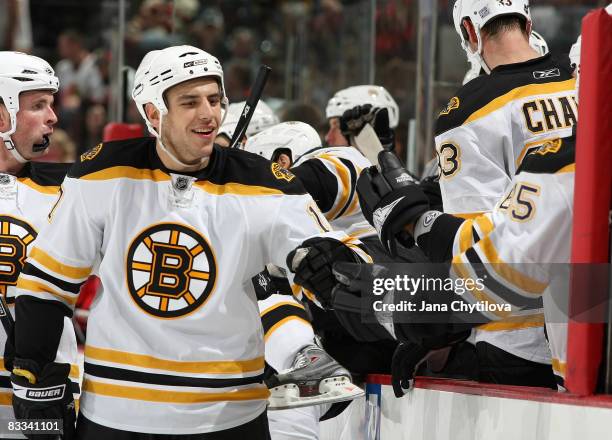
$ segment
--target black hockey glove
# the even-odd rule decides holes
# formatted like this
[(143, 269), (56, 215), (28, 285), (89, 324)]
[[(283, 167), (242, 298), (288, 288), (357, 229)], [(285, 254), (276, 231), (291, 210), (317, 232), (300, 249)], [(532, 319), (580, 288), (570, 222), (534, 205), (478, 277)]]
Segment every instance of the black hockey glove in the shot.
[(430, 350), (419, 345), (408, 343), (400, 343), (395, 350), (392, 359), (391, 367), (392, 385), (394, 393), (397, 398), (403, 397), (414, 385), (414, 377), (420, 364), (426, 360)]
[[(392, 384), (395, 396), (399, 398), (406, 394), (413, 386), (414, 382), (414, 378), (420, 365), (429, 358), (436, 359), (442, 353), (441, 349), (453, 346), (466, 340), (470, 334), (470, 330), (448, 335), (442, 337), (438, 337), (426, 339), (419, 344), (402, 341), (397, 347), (393, 355), (391, 368), (392, 372)], [(448, 357), (447, 351), (443, 357), (444, 361), (437, 367), (441, 370)]]
[(396, 238), (406, 245), (410, 242), (412, 237), (404, 231), (405, 226), (416, 221), (419, 217), (430, 209), (428, 198), (418, 184), (403, 167), (395, 154), (388, 151), (383, 151), (378, 154), (379, 167), (369, 167), (362, 171), (357, 183), (357, 190), (362, 211), (369, 223), (374, 226), (385, 249), (393, 256), (397, 255)]
[(374, 302), (380, 300), (380, 296), (374, 295), (372, 287), (373, 279), (386, 277), (389, 272), (384, 266), (376, 264), (363, 264), (339, 262), (333, 264), (333, 272), (337, 282), (332, 293), (332, 305), (335, 314), (342, 326), (358, 341), (371, 342), (388, 339), (393, 339), (387, 330), (377, 320), (374, 310)]
[(287, 256), (287, 265), (295, 275), (294, 282), (313, 293), (322, 306), (327, 309), (332, 307), (331, 297), (333, 288), (335, 284), (335, 278), (332, 272), (333, 263), (339, 261), (360, 262), (358, 255), (342, 242), (331, 238), (316, 237), (307, 240)]
[(252, 277), (252, 283), (258, 300), (263, 300), (274, 294), (278, 294), (291, 296), (293, 293), (285, 272), (282, 268), (269, 264), (267, 264), (263, 271)]
[(394, 146), (394, 135), (393, 131), (390, 127), (389, 122), (388, 110), (385, 108), (372, 107), (371, 103), (363, 105), (359, 105), (345, 111), (340, 119), (340, 128), (343, 135), (348, 139), (350, 139), (358, 135), (367, 123), (371, 124), (375, 131), (383, 148), (387, 150), (392, 150)]
[[(25, 421), (37, 419), (63, 420), (63, 440), (74, 439), (75, 433), (76, 411), (69, 378), (70, 365), (62, 363), (48, 363), (41, 369), (37, 362), (27, 359), (15, 358), (13, 362), (14, 369), (11, 375), (11, 380), (14, 392), (12, 403), (16, 419)], [(28, 439), (56, 439), (57, 435), (25, 434)]]

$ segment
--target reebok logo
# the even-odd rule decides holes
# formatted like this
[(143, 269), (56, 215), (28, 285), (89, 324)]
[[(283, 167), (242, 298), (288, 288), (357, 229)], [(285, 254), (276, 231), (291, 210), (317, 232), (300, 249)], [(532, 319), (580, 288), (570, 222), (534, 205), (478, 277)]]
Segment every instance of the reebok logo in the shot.
[(247, 103), (244, 108), (242, 116), (246, 118), (250, 111), (250, 107)]
[(560, 75), (560, 70), (557, 68), (547, 70), (543, 71), (535, 71), (534, 70), (533, 75), (535, 79), (543, 79), (555, 77), (559, 77)]
[(374, 226), (379, 236), (381, 235), (381, 231), (384, 224), (388, 216), (394, 207), (406, 197), (404, 196), (383, 207), (379, 208), (375, 210), (373, 214), (373, 218)]

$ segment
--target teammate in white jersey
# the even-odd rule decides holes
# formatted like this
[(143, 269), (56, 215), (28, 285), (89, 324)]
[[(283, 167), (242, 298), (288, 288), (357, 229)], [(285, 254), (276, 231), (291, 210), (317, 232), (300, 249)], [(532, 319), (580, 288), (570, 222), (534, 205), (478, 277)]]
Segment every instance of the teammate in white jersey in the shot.
[[(390, 200), (401, 200), (401, 207), (391, 209), (382, 222), (382, 230), (386, 233), (397, 226), (407, 228), (433, 263), (451, 263), (428, 271), (408, 266), (367, 268), (342, 264), (334, 266), (340, 285), (335, 295), (372, 297), (373, 278), (393, 278), (398, 274), (429, 278), (441, 277), (456, 280), (481, 280), (482, 284), (462, 291), (460, 295), (423, 289), (410, 297), (420, 314), (403, 310), (381, 319), (381, 323), (394, 337), (409, 345), (398, 350), (394, 387), (398, 395), (402, 394), (401, 385), (407, 388), (417, 366), (432, 350), (465, 337), (471, 327), (484, 323), (484, 327), (503, 329), (514, 323), (544, 321), (544, 309), (548, 308), (547, 320), (550, 348), (556, 360), (554, 370), (561, 385), (564, 372), (565, 333), (559, 329), (567, 312), (568, 266), (556, 263), (569, 263), (570, 243), (567, 238), (571, 233), (575, 151), (574, 136), (545, 142), (526, 156), (506, 193), (491, 212), (466, 220), (429, 208), (425, 194), (414, 184), (391, 184), (390, 189), (381, 191), (380, 181), (391, 182), (401, 169), (400, 164), (383, 166), (381, 171), (370, 168), (359, 181), (363, 207), (374, 213)], [(525, 385), (554, 386), (544, 374), (517, 360), (506, 358), (507, 364), (495, 366), (506, 378)], [(431, 310), (421, 304), (445, 303), (449, 311), (448, 320), (423, 319)], [(463, 311), (452, 304), (458, 302), (487, 307), (474, 311)], [(396, 302), (392, 294), (385, 296), (385, 301)]]
[[(0, 135), (2, 142), (0, 149), (0, 200), (1, 248), (0, 293), (12, 309), (14, 303), (18, 276), (24, 266), (26, 256), (34, 246), (38, 233), (48, 222), (48, 215), (58, 196), (59, 187), (68, 169), (68, 164), (29, 162), (45, 155), (57, 118), (52, 108), (55, 93), (58, 89), (59, 82), (49, 64), (38, 57), (16, 52), (0, 52)], [(71, 391), (69, 399), (78, 397), (78, 382), (77, 349), (75, 335), (71, 320), (67, 317), (58, 325), (61, 342), (56, 334), (53, 343), (60, 350), (49, 353), (48, 362), (56, 362), (74, 381), (67, 383)], [(12, 392), (6, 371), (1, 374), (3, 380), (0, 386), (0, 418), (6, 427), (6, 421), (15, 420), (11, 404)], [(6, 352), (7, 358), (1, 359), (4, 366), (9, 372), (12, 368), (13, 351), (11, 343)], [(64, 421), (67, 436), (74, 430), (75, 410)], [(0, 438), (19, 438), (19, 432), (0, 432)], [(0, 334), (0, 346), (4, 348), (7, 338), (4, 329)], [(20, 319), (28, 319), (28, 314), (20, 314)]]
[[(274, 112), (264, 101), (260, 100), (257, 104), (245, 133), (245, 138), (252, 136), (263, 130), (279, 123), (279, 118)], [(221, 146), (229, 146), (232, 137), (245, 104), (245, 101), (229, 104), (226, 116), (220, 128), (215, 142)], [(239, 140), (243, 143), (246, 139)]]
[[(471, 81), (461, 88), (441, 113), (436, 124), (436, 148), (439, 159), (440, 183), (444, 212), (466, 217), (491, 210), (505, 191), (525, 155), (547, 140), (570, 135), (577, 118), (574, 84), (568, 60), (558, 61), (549, 54), (542, 56), (530, 46), (529, 41), (532, 26), (528, 3), (524, 0), (510, 2), (459, 0), (454, 5), (453, 16), (456, 30), (466, 51), (477, 59), (486, 73)], [(549, 369), (550, 355), (543, 350), (545, 338), (543, 326), (528, 321), (494, 329), (475, 329), (475, 339), (482, 364), (492, 364), (489, 353), (496, 357), (500, 349), (508, 353), (509, 360), (519, 357), (536, 370)], [(481, 379), (497, 382), (507, 380), (502, 377), (496, 377), (492, 367), (490, 372), (481, 368)], [(531, 346), (524, 341), (532, 341)]]
[[(320, 212), (294, 176), (259, 157), (240, 150), (213, 146), (227, 104), (221, 65), (215, 57), (193, 46), (177, 46), (147, 53), (137, 71), (132, 95), (153, 137), (104, 143), (83, 154), (63, 182), (63, 193), (28, 260), (32, 269), (23, 271), (18, 282), (17, 312), (37, 305), (35, 318), (16, 328), (16, 356), (12, 379), (14, 387), (23, 387), (29, 395), (38, 395), (39, 383), (59, 394), (66, 379), (61, 374), (45, 375), (49, 368), (40, 354), (55, 348), (41, 340), (54, 334), (54, 322), (63, 320), (63, 311), (72, 309), (79, 295), (70, 287), (81, 284), (93, 271), (100, 277), (103, 288), (91, 307), (85, 350), (85, 373), (76, 437), (82, 439), (157, 439), (169, 434), (192, 439), (269, 438), (266, 413), (268, 390), (262, 382), (264, 346), (261, 324), (251, 279), (265, 260), (280, 267), (309, 266), (327, 286), (331, 281), (331, 262), (317, 258), (321, 249), (334, 248), (336, 258), (357, 261), (367, 257), (357, 241), (341, 233), (323, 231)], [(47, 408), (61, 408), (55, 399), (47, 401)], [(307, 249), (298, 253), (291, 250), (300, 244)]]

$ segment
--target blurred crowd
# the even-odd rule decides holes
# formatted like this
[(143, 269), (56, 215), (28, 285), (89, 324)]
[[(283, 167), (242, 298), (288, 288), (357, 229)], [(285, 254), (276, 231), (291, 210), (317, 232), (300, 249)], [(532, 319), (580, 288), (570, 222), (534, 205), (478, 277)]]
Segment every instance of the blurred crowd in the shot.
[[(125, 65), (135, 67), (147, 51), (183, 43), (197, 46), (217, 56), (224, 67), (227, 92), (231, 103), (245, 100), (260, 63), (265, 63), (273, 68), (265, 92), (265, 99), (284, 120), (301, 119), (313, 126), (322, 134), (327, 130), (323, 109), (333, 92), (344, 87), (371, 82), (371, 65), (375, 71), (374, 83), (384, 86), (397, 101), (400, 109), (400, 125), (396, 131), (403, 151), (407, 142), (408, 122), (415, 114), (415, 98), (418, 16), (418, 0), (379, 0), (373, 12), (371, 0), (302, 0), (298, 1), (256, 0), (126, 0)], [(60, 122), (47, 160), (71, 161), (74, 156), (101, 141), (104, 126), (109, 120), (113, 80), (112, 76), (118, 25), (118, 0), (87, 2), (75, 0), (0, 0), (0, 48), (24, 51), (52, 61), (61, 83), (60, 93), (55, 97)], [(450, 90), (456, 88), (467, 68), (455, 37), (447, 32), (449, 25), (449, 0), (439, 0), (438, 5), (439, 16), (437, 70), (445, 74), (434, 83), (436, 108), (445, 104)], [(542, 22), (553, 23), (553, 27), (538, 30), (547, 40), (552, 51), (557, 47), (570, 47), (564, 37), (577, 35), (577, 29), (567, 29), (580, 22), (573, 17), (584, 12), (584, 8), (598, 5), (598, 0), (567, 1), (559, 0), (543, 0), (534, 4), (534, 14), (546, 17)], [(134, 108), (127, 108), (124, 122), (138, 122), (139, 118)], [(375, 31), (372, 41), (372, 11), (374, 15)], [(372, 60), (369, 48), (372, 42), (375, 55)], [(564, 14), (558, 14), (558, 7), (564, 7)]]

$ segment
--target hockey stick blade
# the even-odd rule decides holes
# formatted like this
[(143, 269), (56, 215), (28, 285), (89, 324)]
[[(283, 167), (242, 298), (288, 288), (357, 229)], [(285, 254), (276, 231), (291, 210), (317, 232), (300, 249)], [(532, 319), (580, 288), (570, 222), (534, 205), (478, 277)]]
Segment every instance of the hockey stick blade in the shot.
[(261, 96), (269, 75), (271, 68), (265, 65), (261, 65), (249, 96), (242, 111), (238, 122), (231, 139), (229, 148), (236, 148), (245, 133), (254, 111)]
[(378, 153), (384, 150), (372, 126), (368, 123), (366, 123), (360, 133), (353, 138), (353, 145), (374, 165), (378, 164)]

